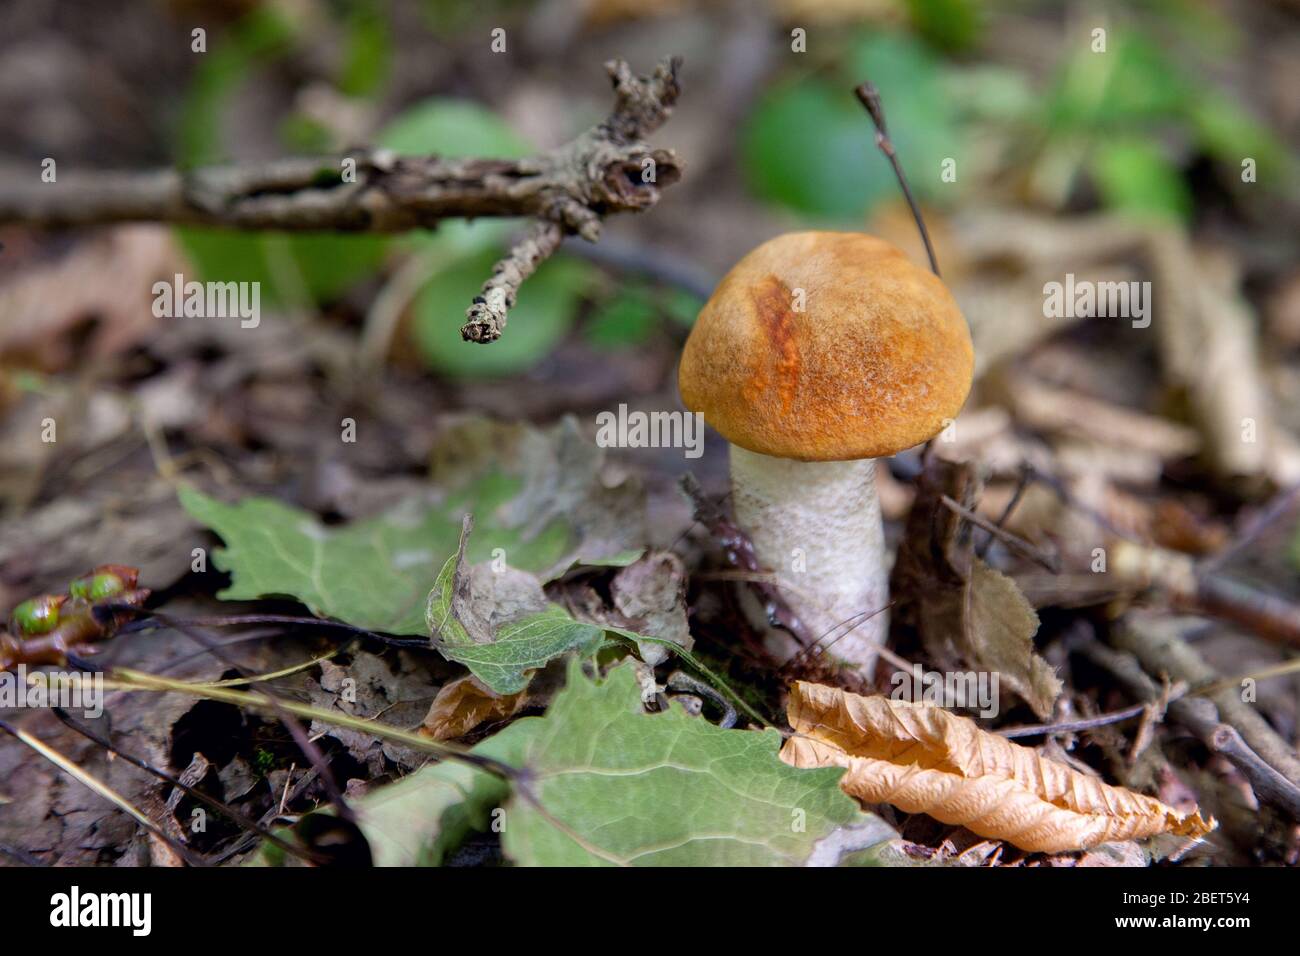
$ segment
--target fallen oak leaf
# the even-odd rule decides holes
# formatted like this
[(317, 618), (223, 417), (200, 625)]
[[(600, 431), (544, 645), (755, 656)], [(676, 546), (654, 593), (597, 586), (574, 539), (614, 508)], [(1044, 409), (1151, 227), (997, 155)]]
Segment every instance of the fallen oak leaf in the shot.
[(1217, 826), (1194, 810), (1185, 814), (1153, 798), (1101, 782), (982, 729), (972, 721), (932, 705), (890, 700), (882, 696), (864, 697), (823, 685), (798, 682), (790, 695), (787, 717), (795, 733), (782, 747), (781, 758), (796, 768), (839, 766), (848, 770), (839, 783), (843, 790), (866, 804), (889, 803), (909, 813), (925, 813), (944, 823), (963, 826), (981, 836), (1003, 840), (1028, 851), (1053, 853), (1092, 848), (1102, 843), (1143, 838), (1165, 833), (1199, 839)]

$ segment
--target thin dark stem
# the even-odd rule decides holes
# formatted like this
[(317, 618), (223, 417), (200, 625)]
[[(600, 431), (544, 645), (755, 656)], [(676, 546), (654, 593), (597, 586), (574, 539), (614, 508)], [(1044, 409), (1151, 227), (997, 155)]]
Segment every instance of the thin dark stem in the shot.
[[(894, 607), (894, 601), (882, 607), (858, 612), (832, 626), (811, 643), (803, 647), (781, 667), (779, 671), (784, 672), (806, 656), (814, 652), (821, 654), (840, 640), (877, 615)], [(828, 644), (820, 643), (840, 628), (847, 626), (846, 630), (835, 636)]]
[[(1020, 502), (1033, 477), (1033, 469), (1031, 465), (1026, 464), (1022, 468), (1013, 494), (996, 522), (997, 528), (1002, 529)], [(976, 551), (977, 556), (983, 559), (995, 538), (994, 532), (986, 532), (986, 536)]]
[(1052, 724), (1008, 728), (995, 731), (998, 735), (1010, 738), (1014, 738), (1075, 732), (1122, 722), (1141, 715), (1146, 711), (1149, 705), (1139, 704), (1117, 711), (1086, 719)]
[(940, 497), (942, 504), (967, 521), (1003, 541), (1012, 549), (1026, 558), (1039, 564), (1052, 573), (1059, 574), (1061, 570), (1060, 561), (1057, 555), (1045, 552), (1022, 538), (1000, 527), (960, 504), (949, 495), (945, 494)]
[[(263, 694), (281, 722), (286, 728), (303, 754), (318, 774), (340, 818), (355, 824), (356, 818), (321, 751), (309, 737), (295, 717), (282, 707), (271, 689), (262, 681), (255, 681), (254, 685), (261, 685)], [(252, 676), (225, 654), (220, 644), (193, 626), (171, 619), (170, 625), (212, 652), (215, 656), (237, 671), (243, 678)]]
[(941, 276), (931, 239), (920, 209), (910, 189), (895, 148), (888, 134), (882, 101), (878, 90), (871, 82), (864, 82), (854, 89), (855, 94), (867, 111), (876, 128), (876, 145), (887, 158), (898, 180), (905, 199), (918, 226), (932, 270), (936, 276)]

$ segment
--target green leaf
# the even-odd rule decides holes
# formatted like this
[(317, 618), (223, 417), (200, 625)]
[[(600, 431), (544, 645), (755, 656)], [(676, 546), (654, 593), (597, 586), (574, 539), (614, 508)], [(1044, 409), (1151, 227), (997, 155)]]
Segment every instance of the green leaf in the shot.
[[(588, 679), (576, 659), (569, 667), (567, 687), (556, 698), (526, 750), (527, 780), (538, 806), (515, 793), (508, 805), (502, 847), (519, 864), (550, 866), (614, 864), (704, 866), (802, 865), (812, 857), (820, 842), (840, 828), (880, 824), (838, 788), (841, 769), (798, 770), (782, 763), (777, 754), (782, 740), (778, 731), (723, 730), (674, 706), (667, 712), (650, 716), (642, 712), (639, 687), (631, 665), (615, 666), (602, 682)], [(880, 842), (893, 834), (881, 824), (876, 831)]]
[(1053, 136), (1069, 136), (1084, 133), (1094, 134), (1113, 129), (1138, 130), (1162, 120), (1175, 121), (1194, 91), (1180, 68), (1157, 46), (1135, 33), (1112, 30), (1109, 35), (1107, 52), (1093, 52), (1089, 44), (1080, 46), (1074, 56), (1065, 61), (1053, 86), (1043, 101), (1041, 115), (1043, 127)]
[(213, 551), (213, 565), (232, 574), (232, 585), (217, 595), (224, 600), (248, 600), (277, 595), (294, 597), (317, 615), (336, 618), (358, 627), (398, 634), (422, 634), (424, 603), (433, 569), (455, 545), (456, 527), (439, 509), (427, 508), (332, 528), (324, 527), (314, 516), (271, 499), (250, 498), (233, 505), (224, 504), (192, 488), (182, 486), (178, 497), (188, 513), (223, 537), (227, 547)]
[(816, 82), (805, 82), (774, 90), (764, 97), (743, 133), (743, 158), (750, 187), (760, 197), (808, 213), (845, 219), (860, 216), (865, 209), (887, 195), (888, 182), (869, 160), (873, 139), (863, 118), (843, 101), (843, 93)]
[(413, 334), (420, 352), (430, 367), (448, 376), (460, 378), (502, 377), (526, 371), (547, 356), (573, 326), (578, 299), (594, 273), (586, 263), (562, 256), (547, 261), (521, 287), (516, 305), (510, 310), (508, 326), (502, 337), (488, 346), (464, 341), (459, 332), (468, 306), (492, 271), (501, 251), (495, 249), (457, 260), (434, 275), (424, 287), (415, 301)]
[(876, 202), (899, 195), (894, 174), (874, 146), (874, 128), (850, 90), (865, 76), (870, 76), (886, 101), (892, 137), (913, 187), (924, 200), (938, 197), (938, 168), (943, 157), (959, 155), (955, 126), (936, 60), (911, 38), (890, 34), (874, 34), (856, 46), (842, 75), (830, 78), (812, 77), (774, 89), (762, 99), (744, 130), (742, 140), (743, 162), (749, 185), (760, 196), (807, 213), (857, 222)]
[[(639, 687), (631, 665), (616, 665), (602, 682), (590, 680), (576, 659), (569, 669), (567, 683), (543, 718), (523, 718), (474, 747), (471, 752), (524, 771), (513, 787), (530, 787), (525, 797), (500, 777), (453, 760), (440, 761), (353, 803), (376, 866), (439, 865), (471, 830), (487, 830), (492, 810), (506, 802), (503, 850), (514, 862), (524, 865), (596, 865), (623, 862), (639, 865), (877, 865), (897, 835), (878, 818), (863, 811), (837, 787), (842, 769), (799, 770), (782, 763), (777, 755), (782, 740), (778, 731), (723, 730), (674, 706), (668, 713), (649, 715), (642, 711)], [(288, 863), (282, 851), (267, 844), (257, 862), (272, 865)]]
[(467, 512), (478, 516), (479, 532), (467, 548), (467, 561), (478, 562), (502, 556), (510, 569), (546, 581), (580, 561), (593, 564), (624, 553), (644, 539), (642, 490), (635, 481), (608, 488), (601, 477), (605, 453), (583, 438), (570, 418), (545, 431), (470, 418), (447, 430), (435, 453), (434, 475), (440, 494), (409, 500), (384, 516), (327, 527), (311, 514), (270, 499), (252, 498), (227, 505), (186, 486), (178, 493), (185, 510), (223, 538), (226, 546), (213, 552), (213, 565), (232, 574), (232, 584), (218, 596), (227, 600), (245, 600), (274, 595), (292, 596), (317, 613), (365, 628), (399, 634), (426, 635), (425, 616), (427, 596), (447, 558), (456, 553), (462, 518)]
[(971, 47), (979, 37), (982, 25), (980, 6), (972, 0), (906, 0), (906, 5), (914, 30), (935, 46), (948, 51), (959, 51)]
[(1191, 119), (1200, 146), (1211, 156), (1226, 167), (1239, 182), (1242, 160), (1248, 157), (1256, 159), (1258, 182), (1267, 190), (1279, 192), (1295, 191), (1298, 165), (1280, 141), (1245, 108), (1231, 97), (1216, 90), (1207, 90), (1189, 104)]
[(522, 158), (531, 152), (530, 144), (490, 110), (471, 101), (442, 98), (430, 98), (413, 105), (389, 123), (375, 138), (379, 146), (407, 155), (423, 155), (434, 154), (454, 158), (480, 157), (501, 158)]
[(1090, 160), (1090, 171), (1104, 202), (1108, 207), (1129, 213), (1182, 221), (1190, 216), (1193, 200), (1182, 174), (1154, 143), (1138, 139), (1111, 139), (1099, 144)]
[(657, 313), (653, 300), (645, 288), (633, 286), (617, 293), (599, 306), (589, 321), (584, 331), (585, 339), (596, 348), (613, 350), (627, 348), (641, 344), (648, 340), (656, 329)]
[(348, 14), (346, 58), (339, 84), (340, 91), (351, 96), (362, 96), (375, 93), (382, 85), (388, 74), (392, 57), (392, 42), (388, 21), (372, 0), (355, 6)]
[(260, 284), (263, 301), (269, 304), (290, 305), (333, 301), (355, 284), (375, 272), (383, 261), (389, 241), (383, 236), (352, 236), (329, 234), (252, 234), (185, 226), (175, 230), (201, 281), (238, 282), (256, 282)]
[[(604, 641), (603, 627), (575, 620), (559, 605), (550, 604), (540, 611), (518, 615), (493, 627), (491, 621), (508, 601), (497, 600), (497, 587), (490, 593), (476, 593), (466, 571), (464, 550), (468, 535), (467, 525), (458, 552), (446, 561), (428, 596), (425, 619), (433, 644), (444, 657), (467, 666), (472, 673), (499, 695), (510, 695), (525, 689), (533, 671), (572, 649), (590, 657)], [(542, 593), (522, 597), (518, 581), (506, 585), (514, 590), (509, 603), (526, 609), (530, 600), (539, 601)], [(476, 635), (465, 624), (472, 621)], [(477, 610), (470, 602), (479, 601)]]

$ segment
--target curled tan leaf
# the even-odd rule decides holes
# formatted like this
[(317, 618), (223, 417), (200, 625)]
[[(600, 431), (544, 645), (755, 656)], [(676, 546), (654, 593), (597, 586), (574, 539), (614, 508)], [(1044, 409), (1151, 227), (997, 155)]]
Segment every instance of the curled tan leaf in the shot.
[(802, 768), (837, 766), (848, 768), (839, 785), (845, 792), (868, 804), (889, 803), (909, 813), (925, 813), (945, 823), (963, 826), (981, 836), (1004, 840), (1031, 852), (1063, 852), (1090, 848), (1102, 843), (1142, 838), (1163, 833), (1199, 838), (1216, 827), (1195, 811), (1185, 814), (1150, 797), (1104, 783), (982, 729), (972, 721), (932, 705), (890, 700), (882, 696), (864, 697), (826, 686), (798, 681), (789, 697), (788, 719), (796, 734), (786, 741), (780, 756), (789, 764)]
[(499, 695), (470, 674), (447, 683), (441, 688), (423, 722), (420, 733), (436, 740), (453, 740), (461, 737), (488, 721), (503, 720), (515, 715), (528, 701), (528, 689), (509, 695)]

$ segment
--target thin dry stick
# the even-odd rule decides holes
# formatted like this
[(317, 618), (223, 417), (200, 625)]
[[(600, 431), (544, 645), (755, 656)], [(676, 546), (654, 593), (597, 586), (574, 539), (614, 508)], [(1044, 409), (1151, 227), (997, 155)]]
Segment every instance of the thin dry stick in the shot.
[(204, 699), (215, 700), (256, 709), (268, 709), (277, 715), (286, 711), (296, 715), (367, 733), (448, 759), (456, 760), (504, 779), (511, 785), (515, 794), (527, 802), (556, 829), (594, 855), (623, 866), (627, 861), (585, 839), (543, 805), (532, 789), (530, 774), (502, 761), (443, 742), (436, 742), (428, 738), (374, 721), (287, 701), (278, 701), (261, 692), (239, 691), (169, 679), (127, 669), (118, 669), (111, 672), (105, 685), (119, 689), (159, 692), (180, 692)]
[(929, 234), (919, 207), (910, 189), (894, 146), (888, 134), (881, 97), (877, 88), (871, 82), (864, 82), (854, 89), (856, 96), (866, 109), (876, 128), (876, 145), (886, 157), (891, 165), (920, 232), (932, 270), (936, 276), (941, 276), (936, 257)]
[[(260, 679), (254, 686), (261, 685), (265, 687), (265, 696), (280, 721), (289, 732), (295, 743), (317, 772), (340, 818), (355, 825), (356, 817), (321, 750), (309, 736), (293, 714), (283, 707), (272, 688)], [(211, 651), (215, 657), (224, 661), (244, 678), (249, 676), (246, 671), (225, 654), (219, 643), (195, 627), (173, 620), (170, 625)]]
[(993, 732), (1008, 738), (1017, 738), (1030, 736), (1049, 735), (1077, 732), (1122, 722), (1142, 715), (1150, 709), (1151, 704), (1139, 704), (1131, 707), (1090, 718), (1051, 724), (1033, 725), (1000, 729)]
[(1280, 492), (1265, 506), (1263, 510), (1242, 528), (1236, 538), (1218, 552), (1201, 562), (1200, 570), (1204, 572), (1221, 567), (1243, 552), (1267, 529), (1277, 524), (1289, 510), (1293, 508), (1300, 497), (1300, 484), (1296, 484)]
[(1060, 559), (1057, 555), (1046, 552), (1020, 537), (991, 522), (957, 502), (948, 495), (942, 494), (940, 500), (944, 505), (964, 519), (1003, 541), (1011, 548), (1024, 557), (1037, 563), (1053, 573), (1061, 573)]
[[(1222, 755), (1241, 771), (1258, 798), (1288, 813), (1294, 820), (1300, 820), (1300, 788), (1247, 744), (1235, 728), (1221, 721), (1219, 714), (1213, 702), (1189, 694), (1169, 705), (1169, 714), (1197, 737), (1211, 750)], [(1152, 702), (1161, 699), (1160, 687), (1147, 674), (1136, 656), (1110, 647), (1092, 638), (1079, 647), (1080, 652), (1091, 661), (1109, 672), (1132, 696)]]
[[(941, 279), (941, 274), (928, 230), (919, 206), (910, 189), (895, 147), (889, 136), (881, 96), (875, 85), (867, 81), (855, 88), (854, 93), (865, 108), (876, 129), (875, 143), (890, 164), (922, 238), (932, 271)], [(928, 466), (935, 452), (934, 439), (930, 438), (923, 447), (921, 458), (922, 464), (919, 482), (927, 481)]]
[[(1020, 502), (1032, 479), (1034, 471), (1032, 464), (1024, 463), (1021, 468), (1014, 491), (996, 522), (996, 526), (1000, 529), (1004, 528), (1006, 523)], [(982, 559), (986, 556), (988, 549), (996, 538), (994, 532), (986, 532), (986, 536), (976, 551), (976, 555)]]
[[(810, 644), (803, 647), (798, 651), (780, 668), (780, 672), (784, 672), (808, 656), (814, 654), (821, 655), (837, 642), (877, 615), (892, 608), (895, 604), (891, 602), (882, 607), (858, 612), (832, 626)], [(843, 632), (838, 634), (825, 645), (821, 642), (841, 628), (846, 628)], [(886, 656), (882, 650), (882, 656)]]

